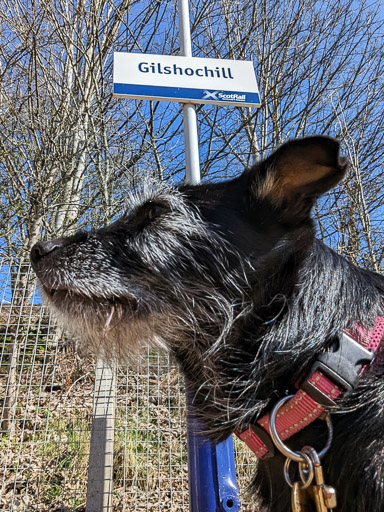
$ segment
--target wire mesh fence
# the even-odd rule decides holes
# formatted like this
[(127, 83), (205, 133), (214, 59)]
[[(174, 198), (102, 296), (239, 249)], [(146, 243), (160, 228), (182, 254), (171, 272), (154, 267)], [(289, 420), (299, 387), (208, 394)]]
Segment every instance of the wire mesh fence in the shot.
[[(93, 490), (101, 484), (93, 479), (100, 477), (100, 463), (94, 443), (98, 427), (95, 386), (96, 364), (92, 359), (78, 354), (76, 341), (67, 339), (43, 305), (36, 290), (34, 276), (28, 264), (0, 261), (0, 511), (74, 512), (103, 510), (93, 504)], [(149, 351), (135, 366), (117, 368), (111, 399), (113, 406), (111, 437), (112, 441), (109, 460), (111, 485), (104, 487), (108, 496), (108, 511), (188, 511), (188, 465), (186, 443), (187, 434), (183, 382), (176, 367), (167, 356)], [(244, 490), (253, 471), (253, 457), (240, 444), (235, 443), (239, 487)], [(243, 511), (257, 511), (242, 495)]]

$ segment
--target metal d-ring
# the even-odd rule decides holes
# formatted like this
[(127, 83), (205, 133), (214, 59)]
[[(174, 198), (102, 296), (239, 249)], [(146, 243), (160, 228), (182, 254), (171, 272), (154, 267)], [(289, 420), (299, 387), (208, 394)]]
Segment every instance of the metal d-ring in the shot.
[[(276, 428), (276, 419), (277, 413), (279, 409), (283, 404), (295, 396), (293, 395), (289, 395), (279, 400), (273, 409), (270, 415), (270, 419), (269, 423), (270, 429), (270, 435), (275, 445), (283, 455), (297, 462), (304, 463), (308, 464), (306, 460), (300, 452), (296, 452), (292, 450), (282, 442)], [(330, 414), (326, 413), (325, 419), (327, 424), (328, 430), (328, 438), (325, 446), (318, 454), (321, 459), (327, 452), (331, 445), (333, 437), (333, 429)]]

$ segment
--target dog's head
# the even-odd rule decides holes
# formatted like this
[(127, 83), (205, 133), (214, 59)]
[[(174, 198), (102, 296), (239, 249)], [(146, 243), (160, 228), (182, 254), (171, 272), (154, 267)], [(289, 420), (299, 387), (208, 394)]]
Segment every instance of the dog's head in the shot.
[(347, 166), (346, 160), (339, 157), (339, 142), (327, 137), (309, 137), (290, 141), (237, 178), (223, 182), (173, 188), (163, 184), (144, 187), (143, 191), (132, 196), (128, 209), (119, 220), (104, 228), (60, 239), (37, 243), (31, 250), (31, 260), (37, 275), (42, 293), (48, 303), (72, 330), (91, 345), (91, 350), (100, 350), (108, 356), (124, 357), (144, 340), (176, 350), (181, 339), (184, 350), (188, 340), (189, 350), (206, 351), (226, 337), (249, 311), (257, 309), (260, 315), (275, 295), (288, 293), (301, 258), (305, 257), (314, 235), (310, 212), (316, 198), (337, 184), (343, 176)]

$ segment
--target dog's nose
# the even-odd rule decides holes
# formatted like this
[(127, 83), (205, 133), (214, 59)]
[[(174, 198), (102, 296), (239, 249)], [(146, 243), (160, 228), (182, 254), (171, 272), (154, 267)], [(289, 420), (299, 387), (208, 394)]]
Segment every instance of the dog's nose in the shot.
[(51, 240), (43, 242), (39, 242), (34, 245), (31, 250), (30, 254), (30, 258), (34, 271), (38, 269), (39, 264), (44, 257), (61, 247), (65, 245), (64, 239), (57, 239), (55, 240)]

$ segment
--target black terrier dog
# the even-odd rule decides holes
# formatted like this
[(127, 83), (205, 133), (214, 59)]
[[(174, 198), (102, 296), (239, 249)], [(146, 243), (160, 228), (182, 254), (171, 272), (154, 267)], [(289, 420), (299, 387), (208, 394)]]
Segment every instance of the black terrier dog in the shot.
[[(110, 359), (124, 360), (145, 342), (168, 350), (176, 357), (185, 376), (202, 429), (211, 439), (222, 440), (235, 431), (244, 432), (281, 398), (291, 391), (315, 361), (339, 339), (343, 331), (357, 325), (368, 330), (383, 313), (384, 277), (357, 268), (315, 239), (314, 228), (310, 213), (316, 199), (339, 182), (346, 171), (347, 161), (339, 156), (339, 143), (331, 138), (318, 136), (290, 141), (235, 179), (223, 182), (187, 186), (147, 185), (140, 194), (133, 195), (129, 209), (119, 220), (104, 228), (38, 244), (33, 247), (31, 257), (45, 299), (54, 311), (74, 333), (82, 338), (88, 349)], [(384, 510), (384, 363), (379, 350), (375, 360), (359, 379), (362, 365), (355, 372), (355, 381), (339, 399), (322, 404), (333, 411), (334, 441), (323, 461), (327, 481), (338, 491), (338, 510), (345, 512), (378, 512)], [(259, 464), (255, 482), (260, 490), (267, 510), (278, 512), (290, 510), (290, 490), (283, 478), (284, 457), (276, 450), (275, 456), (265, 457)], [(299, 450), (306, 444), (320, 451), (327, 436), (325, 423), (317, 419), (287, 442), (292, 449)]]

